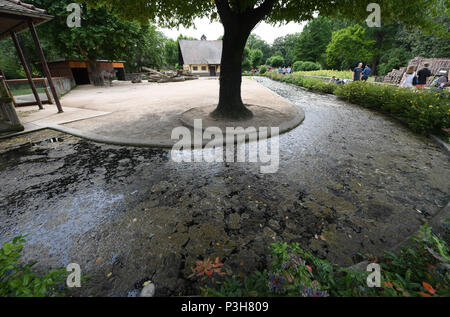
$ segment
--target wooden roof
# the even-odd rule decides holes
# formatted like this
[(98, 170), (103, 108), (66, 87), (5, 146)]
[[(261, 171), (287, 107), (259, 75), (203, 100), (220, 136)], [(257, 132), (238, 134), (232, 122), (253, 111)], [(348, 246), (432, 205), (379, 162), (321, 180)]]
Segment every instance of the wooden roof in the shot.
[(27, 20), (32, 19), (34, 24), (37, 25), (48, 21), (52, 19), (53, 17), (47, 14), (45, 10), (36, 7), (30, 4), (24, 3), (18, 0), (0, 0), (0, 40), (10, 36), (10, 31), (19, 32), (28, 29)]

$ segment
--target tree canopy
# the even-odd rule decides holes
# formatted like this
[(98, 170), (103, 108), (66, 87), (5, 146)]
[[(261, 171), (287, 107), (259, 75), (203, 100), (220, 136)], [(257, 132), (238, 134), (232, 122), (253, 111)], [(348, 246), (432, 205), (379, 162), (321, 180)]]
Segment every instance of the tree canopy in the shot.
[[(136, 0), (132, 1), (112, 0), (83, 0), (93, 6), (108, 5), (114, 12), (125, 19), (145, 22), (149, 19), (161, 25), (172, 27), (183, 25), (188, 27), (193, 25), (195, 18), (202, 18), (206, 17), (212, 20), (220, 20), (217, 7), (226, 6), (233, 12), (251, 17), (255, 11), (269, 11), (261, 17), (269, 23), (286, 22), (300, 22), (312, 19), (315, 12), (323, 16), (340, 17), (347, 17), (357, 20), (364, 21), (369, 14), (366, 9), (368, 4), (374, 0), (279, 0), (193, 0)], [(381, 10), (382, 19), (386, 22), (396, 20), (411, 25), (425, 27), (436, 24), (433, 18), (436, 13), (438, 6), (447, 0), (378, 0)], [(428, 15), (423, 15), (424, 11), (428, 12)]]

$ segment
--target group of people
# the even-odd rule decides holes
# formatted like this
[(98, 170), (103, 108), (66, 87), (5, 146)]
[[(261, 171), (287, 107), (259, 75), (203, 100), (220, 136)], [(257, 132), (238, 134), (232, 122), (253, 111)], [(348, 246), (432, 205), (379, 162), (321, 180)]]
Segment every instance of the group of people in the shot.
[[(426, 87), (428, 82), (428, 78), (433, 75), (429, 67), (431, 66), (427, 63), (425, 63), (423, 68), (417, 72), (417, 66), (409, 66), (406, 71), (400, 83), (400, 87), (411, 88), (415, 87), (417, 88)], [(436, 78), (428, 85), (432, 87), (444, 88), (449, 86), (450, 84), (448, 80), (448, 76), (447, 72), (445, 72)]]
[(361, 61), (361, 63), (359, 63), (357, 67), (353, 69), (353, 81), (367, 81), (369, 78), (372, 72), (372, 69), (371, 69), (369, 64), (365, 65), (364, 69), (363, 66), (364, 65)]
[(281, 65), (278, 69), (278, 74), (280, 74), (284, 75), (289, 74), (287, 75), (291, 74), (292, 70), (291, 66), (285, 67), (281, 67)]
[(339, 85), (345, 85), (348, 81), (349, 80), (336, 78), (336, 76), (333, 76), (330, 81), (330, 83), (333, 83)]

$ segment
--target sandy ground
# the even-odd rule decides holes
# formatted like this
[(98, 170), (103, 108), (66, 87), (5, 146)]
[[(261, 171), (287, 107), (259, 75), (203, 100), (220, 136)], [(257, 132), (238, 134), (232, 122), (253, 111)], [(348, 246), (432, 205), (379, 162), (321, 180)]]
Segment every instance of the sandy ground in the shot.
[[(152, 83), (132, 84), (128, 82), (115, 82), (113, 87), (79, 86), (70, 93), (63, 97), (62, 102), (65, 107), (84, 109), (112, 113), (108, 115), (67, 124), (65, 126), (87, 132), (113, 137), (144, 140), (153, 140), (159, 142), (163, 140), (170, 142), (171, 134), (173, 129), (183, 125), (179, 118), (184, 112), (193, 108), (217, 105), (219, 92), (219, 81), (215, 79), (202, 78), (198, 80), (175, 83), (158, 84)], [(242, 88), (243, 103), (268, 107), (274, 110), (274, 113), (263, 114), (263, 118), (270, 114), (272, 124), (279, 125), (295, 117), (298, 111), (292, 104), (251, 79), (244, 78)], [(259, 127), (267, 121), (259, 121), (259, 117), (255, 115), (257, 119), (245, 125)], [(278, 122), (272, 118), (280, 114)]]

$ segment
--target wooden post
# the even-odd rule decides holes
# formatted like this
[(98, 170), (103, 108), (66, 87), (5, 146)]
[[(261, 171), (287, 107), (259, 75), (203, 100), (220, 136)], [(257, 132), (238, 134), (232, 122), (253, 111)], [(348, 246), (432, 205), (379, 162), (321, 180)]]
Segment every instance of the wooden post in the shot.
[(38, 105), (39, 109), (42, 110), (44, 109), (39, 95), (33, 81), (31, 72), (26, 62), (25, 57), (22, 50), (19, 42), (15, 33), (11, 31), (10, 33), (17, 52), (21, 61), (23, 67), (30, 85), (34, 96)]
[(28, 19), (28, 24), (31, 34), (40, 57), (43, 69), (46, 76), (52, 92), (53, 97), (57, 106), (59, 114), (60, 113), (64, 112), (63, 111), (61, 104), (54, 85), (52, 79), (50, 71), (48, 65), (46, 61), (45, 56), (40, 43), (35, 27), (32, 20)]
[(21, 124), (14, 107), (12, 104), (12, 99), (8, 92), (5, 81), (3, 76), (0, 76), (0, 106), (3, 119), (10, 122), (10, 130), (15, 131), (23, 131), (24, 127)]

